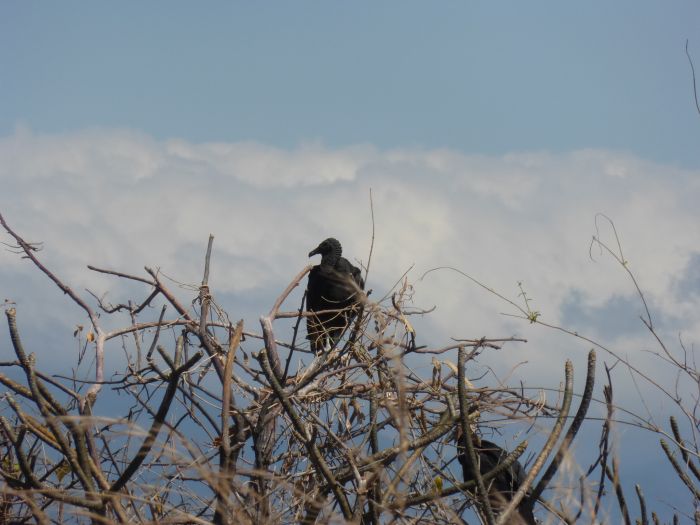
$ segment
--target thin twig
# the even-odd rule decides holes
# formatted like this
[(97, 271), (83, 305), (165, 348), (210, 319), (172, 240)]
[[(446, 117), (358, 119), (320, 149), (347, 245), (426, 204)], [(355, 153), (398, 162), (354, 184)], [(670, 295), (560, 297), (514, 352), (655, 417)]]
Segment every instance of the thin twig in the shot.
[(696, 85), (696, 78), (693, 61), (688, 50), (688, 39), (686, 39), (685, 46), (685, 52), (689, 62), (691, 68), (693, 85), (693, 92), (696, 109), (700, 115), (700, 105), (698, 102), (697, 90)]

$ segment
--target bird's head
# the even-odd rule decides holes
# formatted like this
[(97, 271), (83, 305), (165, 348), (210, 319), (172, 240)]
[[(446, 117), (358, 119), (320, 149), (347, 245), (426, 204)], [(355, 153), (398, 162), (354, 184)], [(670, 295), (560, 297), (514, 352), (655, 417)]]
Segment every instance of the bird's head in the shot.
[(334, 238), (328, 238), (322, 242), (313, 250), (307, 255), (311, 257), (318, 254), (322, 255), (322, 262), (339, 259), (342, 253), (342, 248), (340, 242)]

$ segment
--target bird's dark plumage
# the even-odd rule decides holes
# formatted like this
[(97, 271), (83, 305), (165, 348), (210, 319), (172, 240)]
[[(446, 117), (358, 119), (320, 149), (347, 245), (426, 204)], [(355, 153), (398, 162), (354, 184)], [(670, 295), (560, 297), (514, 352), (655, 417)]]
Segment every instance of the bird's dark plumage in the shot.
[[(515, 461), (509, 468), (499, 474), (493, 479), (485, 483), (490, 503), (495, 515), (504, 510), (524, 480), (526, 473), (520, 462)], [(474, 437), (474, 445), (477, 458), (479, 462), (479, 472), (484, 475), (493, 470), (507, 458), (508, 452), (492, 442)], [(526, 495), (508, 520), (508, 525), (536, 525), (533, 510), (534, 503), (528, 495)], [(462, 434), (458, 430), (458, 459), (462, 467), (464, 481), (472, 481), (473, 477), (471, 462), (462, 438)]]
[[(307, 317), (307, 336), (311, 343), (312, 348), (317, 352), (323, 349), (327, 342), (336, 343), (357, 313), (355, 307), (359, 304), (360, 293), (364, 288), (364, 282), (361, 276), (361, 271), (342, 256), (342, 248), (340, 242), (333, 238), (327, 238), (316, 248), (309, 253), (309, 257), (318, 254), (322, 256), (321, 263), (313, 267), (309, 273), (306, 300), (308, 311), (319, 312), (315, 315)], [(343, 310), (333, 312), (321, 313), (325, 310)]]

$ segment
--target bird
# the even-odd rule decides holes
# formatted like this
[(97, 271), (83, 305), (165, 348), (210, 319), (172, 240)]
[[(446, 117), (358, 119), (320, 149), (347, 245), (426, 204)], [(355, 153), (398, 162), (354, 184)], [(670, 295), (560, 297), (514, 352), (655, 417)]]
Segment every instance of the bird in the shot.
[[(502, 512), (506, 507), (525, 479), (526, 473), (520, 462), (516, 460), (511, 466), (500, 473), (490, 480), (485, 482), (489, 501), (495, 514)], [(479, 465), (479, 472), (484, 475), (493, 470), (507, 458), (508, 452), (496, 444), (472, 434), (474, 447)], [(534, 502), (528, 493), (526, 494), (508, 520), (507, 525), (536, 525), (537, 523), (533, 514)], [(456, 436), (457, 442), (458, 460), (462, 466), (464, 482), (474, 480), (472, 466), (462, 435), (461, 429), (458, 425)]]
[[(361, 293), (364, 288), (364, 282), (359, 269), (342, 256), (342, 245), (336, 238), (327, 238), (308, 254), (309, 258), (320, 253), (321, 263), (313, 267), (309, 272), (306, 296), (307, 311), (319, 313), (307, 317), (307, 336), (313, 350), (317, 353), (324, 349), (327, 344), (335, 345), (358, 312), (356, 307), (361, 303)], [(326, 310), (336, 311), (322, 313)]]

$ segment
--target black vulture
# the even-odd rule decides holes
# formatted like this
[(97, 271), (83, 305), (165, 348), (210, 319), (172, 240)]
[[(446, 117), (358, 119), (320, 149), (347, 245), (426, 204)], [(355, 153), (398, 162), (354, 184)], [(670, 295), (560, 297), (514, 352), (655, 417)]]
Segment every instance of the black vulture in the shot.
[(320, 264), (313, 267), (309, 273), (306, 298), (307, 310), (314, 312), (320, 312), (326, 310), (337, 310), (333, 312), (320, 313), (307, 317), (307, 336), (315, 353), (323, 350), (327, 343), (336, 344), (357, 313), (357, 306), (360, 301), (360, 293), (364, 288), (364, 282), (361, 275), (361, 271), (342, 256), (342, 248), (340, 242), (333, 238), (328, 238), (308, 254), (310, 257), (319, 253), (322, 257)]
[[(524, 480), (526, 475), (525, 470), (517, 459), (510, 467), (485, 483), (488, 494), (489, 501), (493, 510), (496, 515), (504, 510)], [(483, 475), (493, 470), (508, 457), (508, 452), (494, 443), (473, 435), (473, 440), (475, 451), (479, 465), (479, 472)], [(534, 502), (527, 493), (506, 523), (510, 525), (537, 525), (533, 512)], [(458, 459), (462, 467), (464, 482), (474, 480), (471, 462), (463, 440), (461, 430), (458, 426), (457, 438)], [(472, 491), (477, 492), (476, 487)]]

